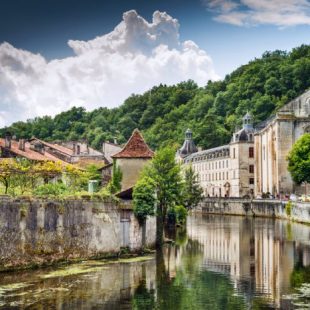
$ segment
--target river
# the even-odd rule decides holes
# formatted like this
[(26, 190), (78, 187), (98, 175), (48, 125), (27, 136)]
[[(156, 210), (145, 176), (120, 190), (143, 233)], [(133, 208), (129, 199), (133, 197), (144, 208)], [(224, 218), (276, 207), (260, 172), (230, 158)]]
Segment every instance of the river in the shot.
[(134, 259), (128, 259), (105, 261), (87, 261), (67, 266), (20, 272), (2, 273), (0, 279), (0, 309), (139, 309), (275, 309), (310, 309), (310, 226), (265, 218), (247, 218), (232, 216), (209, 216), (193, 215), (188, 218), (186, 229), (179, 229), (175, 232), (170, 232), (170, 237), (175, 239), (175, 243), (165, 246), (162, 254)]

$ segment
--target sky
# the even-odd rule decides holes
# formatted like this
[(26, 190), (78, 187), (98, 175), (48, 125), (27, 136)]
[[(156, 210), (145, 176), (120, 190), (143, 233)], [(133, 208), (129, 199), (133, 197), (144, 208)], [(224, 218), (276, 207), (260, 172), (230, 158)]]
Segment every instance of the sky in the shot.
[(309, 44), (310, 34), (310, 0), (122, 0), (107, 1), (97, 0), (0, 0), (0, 127), (8, 125), (15, 121), (31, 119), (37, 116), (54, 115), (75, 106), (83, 106), (88, 110), (103, 106), (111, 107), (119, 106), (131, 93), (141, 93), (160, 83), (171, 85), (191, 78), (202, 87), (209, 80), (217, 80), (223, 78), (239, 66), (261, 55), (268, 50), (289, 50), (302, 44)]

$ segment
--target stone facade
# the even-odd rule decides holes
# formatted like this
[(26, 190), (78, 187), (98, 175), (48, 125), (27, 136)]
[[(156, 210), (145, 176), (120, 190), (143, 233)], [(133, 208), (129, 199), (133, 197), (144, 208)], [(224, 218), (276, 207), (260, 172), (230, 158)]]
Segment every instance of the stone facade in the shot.
[(310, 131), (310, 90), (301, 95), (281, 108), (273, 118), (263, 124), (255, 134), (255, 194), (260, 195), (267, 193), (280, 197), (287, 195), (293, 192), (300, 193), (301, 187), (296, 186), (292, 180), (287, 168), (288, 164), (287, 159), (288, 154), (296, 140), (303, 134)]
[(232, 138), (230, 144), (202, 151), (190, 153), (194, 148), (193, 142), (189, 136), (189, 131), (186, 132), (186, 145), (190, 145), (191, 147), (184, 148), (185, 142), (177, 154), (177, 159), (186, 166), (192, 165), (193, 169), (197, 172), (199, 181), (204, 191), (204, 195), (208, 197), (237, 197), (252, 196), (254, 192), (254, 130), (252, 124), (251, 116), (247, 113), (243, 119), (243, 125), (242, 129), (234, 133)]

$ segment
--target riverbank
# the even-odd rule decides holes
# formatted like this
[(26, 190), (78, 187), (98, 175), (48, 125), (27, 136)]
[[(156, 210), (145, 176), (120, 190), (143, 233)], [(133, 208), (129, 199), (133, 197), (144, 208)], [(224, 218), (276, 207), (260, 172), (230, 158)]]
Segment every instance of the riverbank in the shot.
[[(24, 268), (34, 268), (59, 264), (66, 264), (81, 260), (98, 258), (116, 258), (129, 253), (139, 254), (142, 248), (142, 229), (128, 204), (122, 202), (87, 200), (72, 200), (40, 199), (31, 200), (27, 199), (14, 199), (5, 197), (0, 200), (0, 271), (14, 270)], [(149, 218), (146, 223), (146, 238), (145, 247), (151, 248), (155, 245), (156, 229), (156, 223), (155, 218)]]
[(232, 198), (205, 198), (200, 204), (196, 211), (201, 212), (204, 214), (217, 214), (228, 215), (251, 216), (265, 217), (283, 219), (297, 222), (305, 224), (310, 224), (310, 203), (286, 201), (266, 199), (254, 199)]

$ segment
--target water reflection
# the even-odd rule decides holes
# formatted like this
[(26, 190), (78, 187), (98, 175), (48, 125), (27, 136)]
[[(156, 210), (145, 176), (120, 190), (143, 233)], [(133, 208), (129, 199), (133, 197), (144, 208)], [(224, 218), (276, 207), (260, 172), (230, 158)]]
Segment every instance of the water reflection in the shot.
[(304, 225), (271, 219), (211, 216), (202, 216), (198, 215), (188, 218), (187, 228), (169, 232), (171, 238), (175, 238), (175, 243), (167, 246), (152, 259), (140, 262), (132, 262), (126, 261), (108, 264), (94, 261), (56, 269), (17, 273), (3, 274), (0, 280), (0, 308), (7, 309), (163, 309), (270, 309), (278, 308), (285, 309), (309, 309), (310, 286), (304, 283), (310, 283), (310, 227)]

